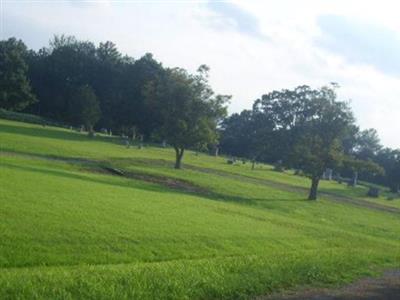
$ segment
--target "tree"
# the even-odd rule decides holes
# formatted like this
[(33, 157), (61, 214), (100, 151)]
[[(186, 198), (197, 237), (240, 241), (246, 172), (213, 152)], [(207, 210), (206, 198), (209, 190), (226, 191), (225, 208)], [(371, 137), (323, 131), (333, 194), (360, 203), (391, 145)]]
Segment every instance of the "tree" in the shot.
[(336, 93), (334, 87), (324, 87), (320, 89), (314, 90), (306, 88), (302, 92), (303, 94), (298, 99), (298, 107), (301, 108), (296, 116), (297, 122), (294, 129), (295, 130), (294, 149), (292, 157), (294, 164), (301, 168), (308, 177), (310, 177), (312, 181), (308, 200), (317, 200), (317, 192), (320, 179), (326, 168), (334, 168), (341, 164), (344, 157), (343, 146), (343, 140), (349, 127), (353, 124), (354, 120), (352, 113), (347, 103), (336, 100)]
[(255, 110), (245, 110), (238, 114), (233, 114), (222, 122), (222, 131), (221, 144), (223, 148), (231, 154), (248, 158), (252, 161), (252, 169), (254, 169), (254, 165), (256, 161), (270, 153), (272, 143), (271, 142), (273, 125), (272, 120), (269, 119), (267, 115), (261, 113)]
[(95, 94), (92, 88), (88, 85), (84, 85), (76, 89), (75, 93), (72, 93), (72, 97), (69, 103), (70, 105), (69, 110), (70, 120), (73, 124), (78, 125), (84, 125), (90, 136), (94, 135), (93, 134), (93, 127), (99, 119), (101, 115), (100, 107)]
[(35, 53), (30, 53), (29, 57), (30, 69), (30, 76), (34, 90), (40, 100), (37, 104), (32, 107), (32, 112), (39, 113), (40, 115), (64, 122), (69, 122), (70, 117), (68, 114), (70, 107), (69, 102), (77, 87), (88, 85), (93, 86), (94, 78), (98, 73), (94, 66), (96, 62), (96, 48), (93, 43), (85, 41), (78, 41), (74, 37), (61, 35), (53, 38), (48, 48), (44, 48)]
[(371, 160), (366, 160), (356, 159), (350, 156), (346, 156), (343, 161), (343, 166), (348, 169), (352, 170), (353, 174), (353, 178), (351, 184), (351, 186), (357, 186), (358, 174), (362, 172), (371, 174), (373, 176), (380, 175), (384, 175), (385, 171), (380, 165), (376, 163)]
[(131, 64), (127, 64), (123, 76), (122, 89), (122, 100), (119, 107), (119, 115), (120, 121), (125, 128), (132, 128), (134, 125), (142, 135), (147, 139), (160, 126), (160, 119), (158, 111), (158, 106), (163, 104), (156, 101), (146, 101), (144, 93), (147, 85), (151, 82), (161, 81), (161, 79), (164, 75), (164, 69), (160, 63), (154, 59), (152, 54), (146, 53), (145, 55)]
[(388, 181), (390, 185), (391, 191), (394, 193), (400, 193), (400, 150), (394, 150), (393, 152), (392, 150), (393, 156), (393, 164), (389, 170), (388, 179)]
[(333, 168), (341, 163), (344, 157), (343, 146), (343, 141), (349, 129), (355, 122), (347, 103), (336, 100), (335, 86), (325, 87), (318, 89), (312, 89), (307, 86), (300, 86), (292, 90), (273, 91), (255, 102), (254, 107), (268, 116), (273, 122), (273, 136), (274, 144), (281, 154), (283, 164), (288, 167), (300, 169), (311, 179), (311, 184), (309, 196), (309, 200), (316, 200), (319, 182), (326, 168)]
[(357, 158), (365, 160), (370, 159), (371, 159), (382, 149), (382, 145), (380, 144), (380, 140), (377, 131), (374, 129), (369, 129), (359, 132), (356, 136), (356, 143), (354, 151)]
[(221, 127), (221, 137), (220, 144), (223, 152), (227, 153), (231, 155), (250, 158), (250, 148), (251, 144), (250, 125), (253, 121), (253, 116), (251, 110), (244, 110), (239, 114), (236, 113), (223, 120)]
[(158, 103), (160, 123), (158, 127), (159, 135), (167, 141), (175, 150), (175, 168), (180, 170), (182, 158), (186, 148), (193, 147), (198, 147), (203, 144), (211, 143), (215, 143), (217, 138), (217, 127), (222, 118), (226, 115), (226, 109), (225, 105), (229, 97), (225, 96), (214, 96), (213, 92), (208, 84), (206, 67), (201, 66), (196, 75), (190, 75), (183, 68), (167, 69), (163, 77), (158, 80), (147, 85), (145, 92), (145, 99), (146, 103)]
[(383, 148), (385, 149), (380, 150), (376, 156), (375, 160), (384, 168), (385, 172), (385, 176), (378, 177), (378, 183), (382, 183), (388, 186), (393, 193), (400, 193), (400, 149), (394, 150), (387, 148)]
[(35, 96), (32, 92), (28, 77), (27, 79), (28, 66), (26, 62), (27, 50), (26, 45), (20, 40), (16, 40), (15, 38), (11, 38), (5, 41), (0, 41), (0, 107), (10, 110), (20, 111), (29, 105), (37, 101)]

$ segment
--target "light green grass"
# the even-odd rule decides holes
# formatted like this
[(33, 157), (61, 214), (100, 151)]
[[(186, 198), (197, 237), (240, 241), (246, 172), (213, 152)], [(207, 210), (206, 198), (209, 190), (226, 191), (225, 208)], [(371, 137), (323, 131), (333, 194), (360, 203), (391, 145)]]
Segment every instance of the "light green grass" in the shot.
[[(400, 220), (398, 215), (321, 200), (316, 202), (306, 201), (304, 195), (281, 190), (219, 173), (205, 173), (203, 168), (302, 186), (307, 183), (305, 178), (271, 171), (269, 165), (251, 172), (249, 165), (228, 166), (225, 159), (187, 152), (184, 158), (187, 169), (173, 170), (174, 151), (155, 147), (127, 149), (115, 139), (101, 136), (91, 140), (84, 135), (66, 130), (0, 120), (0, 180), (1, 184), (0, 211), (0, 298), (51, 299), (176, 299), (243, 298), (302, 285), (334, 285), (344, 283), (388, 267), (400, 267)], [(129, 171), (160, 175), (187, 181), (210, 192), (203, 194), (189, 193), (142, 181), (93, 172), (83, 159), (109, 164)], [(334, 187), (347, 194), (345, 186)], [(62, 162), (66, 158), (75, 158), (70, 163)]]

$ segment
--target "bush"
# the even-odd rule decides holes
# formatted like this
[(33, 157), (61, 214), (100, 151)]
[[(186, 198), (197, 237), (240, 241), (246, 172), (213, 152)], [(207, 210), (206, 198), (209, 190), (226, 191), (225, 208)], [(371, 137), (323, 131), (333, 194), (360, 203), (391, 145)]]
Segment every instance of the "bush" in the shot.
[(378, 188), (374, 187), (370, 187), (368, 191), (367, 196), (375, 198), (378, 198), (379, 196), (380, 190)]
[(30, 114), (16, 112), (4, 110), (5, 109), (0, 109), (0, 118), (15, 121), (25, 122), (28, 123), (44, 125), (59, 126), (61, 126), (61, 124), (56, 122), (45, 119), (39, 116), (34, 115)]

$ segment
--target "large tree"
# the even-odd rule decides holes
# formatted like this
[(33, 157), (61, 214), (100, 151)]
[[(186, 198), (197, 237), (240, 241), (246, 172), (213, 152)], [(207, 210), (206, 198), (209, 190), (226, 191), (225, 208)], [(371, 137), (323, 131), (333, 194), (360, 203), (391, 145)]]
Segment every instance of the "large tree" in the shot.
[(217, 127), (222, 118), (226, 115), (226, 102), (229, 97), (225, 96), (214, 96), (213, 92), (208, 84), (207, 77), (208, 68), (202, 65), (198, 70), (198, 74), (192, 75), (182, 69), (176, 68), (167, 70), (162, 78), (148, 85), (145, 94), (146, 103), (153, 105), (157, 105), (160, 124), (158, 128), (159, 133), (162, 138), (166, 139), (169, 144), (173, 146), (176, 155), (175, 164), (176, 169), (181, 169), (181, 162), (185, 149), (192, 147), (197, 147), (209, 143), (215, 143), (217, 138)]
[(292, 90), (275, 91), (264, 96), (254, 104), (258, 110), (270, 116), (274, 123), (274, 131), (275, 141), (282, 141), (282, 145), (277, 145), (282, 157), (283, 163), (289, 167), (300, 169), (311, 179), (311, 186), (309, 196), (310, 200), (316, 200), (319, 182), (326, 168), (333, 168), (339, 165), (344, 158), (343, 141), (348, 131), (349, 127), (353, 126), (354, 118), (347, 103), (336, 100), (335, 86), (323, 87), (319, 89), (313, 89), (307, 86), (300, 86)]
[(0, 41), (0, 107), (5, 109), (18, 111), (23, 109), (36, 101), (36, 97), (32, 92), (28, 77), (27, 79), (28, 66), (26, 62), (27, 53), (27, 49), (25, 45), (21, 40), (16, 40), (14, 37), (7, 40)]
[(354, 153), (357, 158), (365, 160), (372, 159), (382, 148), (378, 134), (376, 130), (371, 128), (372, 129), (367, 129), (360, 132), (356, 135), (356, 144), (354, 149)]
[(317, 191), (320, 179), (326, 168), (334, 168), (340, 164), (344, 157), (343, 148), (343, 142), (347, 129), (354, 121), (353, 116), (347, 103), (336, 100), (336, 94), (333, 88), (329, 87), (325, 87), (316, 90), (310, 89), (304, 89), (304, 95), (297, 100), (300, 106), (298, 122), (295, 127), (295, 132), (294, 151), (292, 157), (294, 164), (301, 168), (311, 179), (312, 182), (309, 195), (309, 200), (317, 200)]

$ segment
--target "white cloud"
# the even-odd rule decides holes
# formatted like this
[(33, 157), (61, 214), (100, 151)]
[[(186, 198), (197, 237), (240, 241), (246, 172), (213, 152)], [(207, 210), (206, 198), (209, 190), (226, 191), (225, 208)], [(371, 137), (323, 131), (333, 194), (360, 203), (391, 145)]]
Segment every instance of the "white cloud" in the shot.
[(44, 46), (54, 33), (72, 34), (82, 39), (89, 39), (96, 42), (111, 40), (116, 43), (121, 51), (135, 57), (151, 52), (167, 66), (180, 66), (193, 71), (204, 62), (211, 67), (211, 80), (216, 92), (234, 95), (230, 111), (237, 111), (250, 107), (254, 99), (274, 89), (290, 88), (300, 84), (318, 86), (334, 81), (339, 82), (342, 87), (340, 92), (341, 98), (350, 99), (359, 123), (363, 128), (372, 127), (377, 129), (384, 144), (393, 147), (399, 147), (400, 83), (399, 79), (367, 65), (352, 64), (339, 55), (320, 48), (315, 42), (323, 33), (318, 26), (318, 17), (325, 14), (337, 15), (360, 20), (400, 33), (399, 4), (395, 1), (364, 1), (338, 0), (334, 1), (316, 0), (295, 1), (291, 0), (271, 1), (233, 1), (234, 6), (243, 9), (243, 13), (215, 11), (202, 1), (116, 1), (87, 2), (76, 4), (67, 1), (43, 2), (14, 1), (6, 0), (3, 4), (5, 38), (11, 35), (24, 39), (30, 47)]

